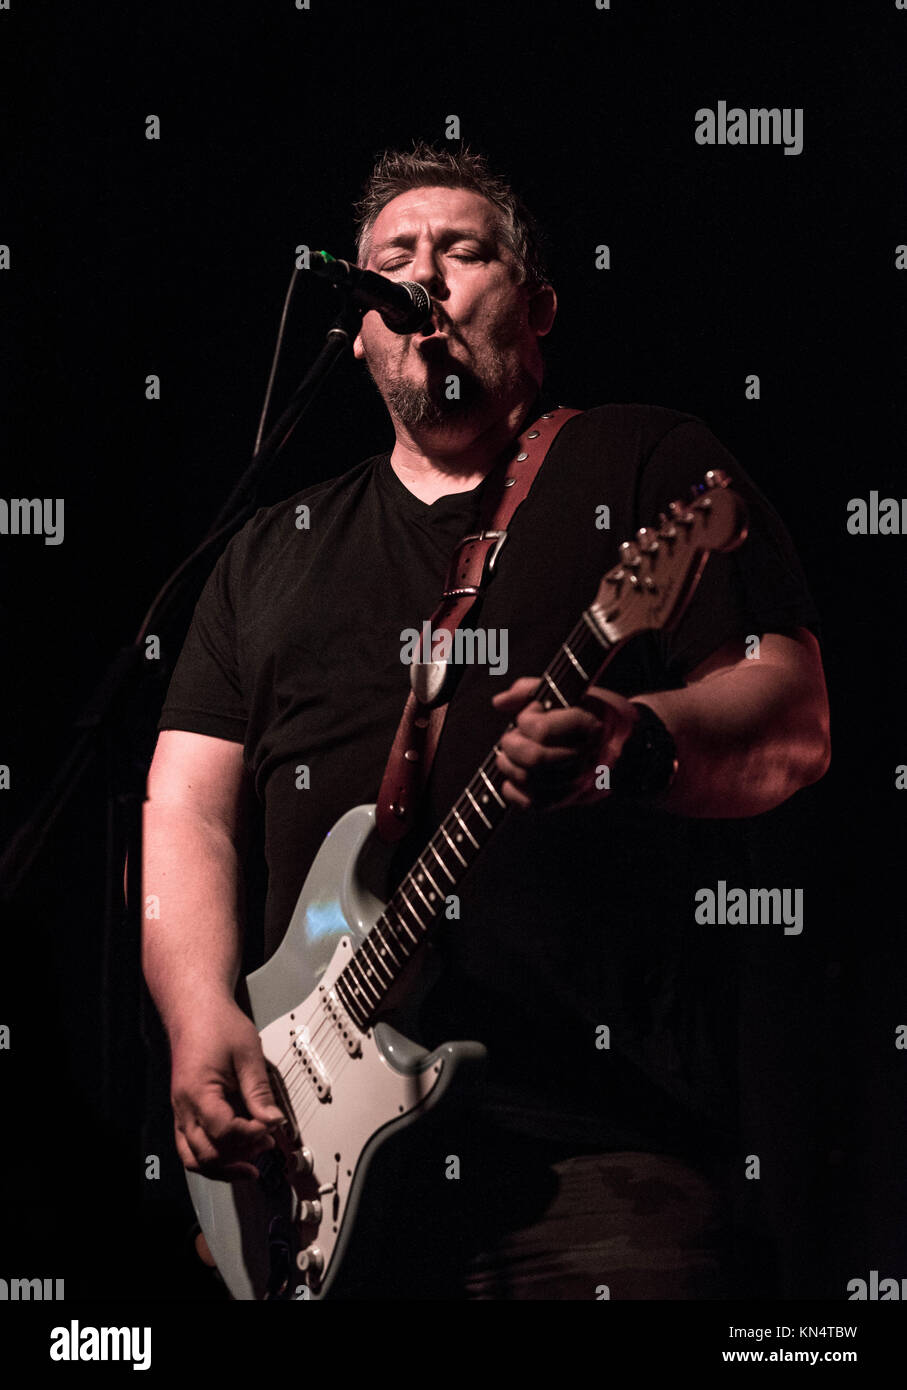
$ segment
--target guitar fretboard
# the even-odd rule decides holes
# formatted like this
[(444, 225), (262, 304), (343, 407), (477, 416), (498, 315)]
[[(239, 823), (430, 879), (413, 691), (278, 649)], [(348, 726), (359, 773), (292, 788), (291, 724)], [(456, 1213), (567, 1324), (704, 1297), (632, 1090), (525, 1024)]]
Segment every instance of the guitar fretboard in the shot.
[[(352, 1020), (364, 1031), (380, 1013), (390, 992), (455, 893), (459, 883), (510, 809), (500, 790), (505, 779), (496, 762), (497, 746), (492, 750), (396, 890), (383, 913), (336, 979), (335, 987)], [(533, 697), (547, 709), (576, 705), (595, 678), (615, 646), (604, 634), (591, 609), (587, 609), (546, 671)]]

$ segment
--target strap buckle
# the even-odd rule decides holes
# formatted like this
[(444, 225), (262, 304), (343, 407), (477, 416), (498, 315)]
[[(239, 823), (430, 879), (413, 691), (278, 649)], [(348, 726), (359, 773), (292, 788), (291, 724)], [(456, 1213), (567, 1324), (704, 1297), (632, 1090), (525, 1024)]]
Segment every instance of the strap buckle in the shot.
[(509, 533), (505, 530), (484, 530), (464, 536), (457, 544), (450, 565), (450, 572), (455, 572), (457, 560), (462, 547), (475, 541), (495, 540), (495, 544), (485, 559), (481, 578), (478, 585), (445, 589), (441, 598), (446, 599), (468, 596), (477, 596), (493, 573), (498, 556)]

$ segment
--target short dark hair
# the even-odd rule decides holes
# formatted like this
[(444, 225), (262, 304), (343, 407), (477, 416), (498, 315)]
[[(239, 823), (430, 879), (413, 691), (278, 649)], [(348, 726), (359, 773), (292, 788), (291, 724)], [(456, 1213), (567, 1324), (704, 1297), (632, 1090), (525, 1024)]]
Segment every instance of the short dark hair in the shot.
[(456, 150), (435, 147), (422, 140), (414, 142), (413, 151), (385, 151), (379, 157), (365, 185), (362, 197), (355, 205), (357, 252), (360, 264), (364, 264), (369, 254), (372, 228), (381, 210), (397, 196), (414, 188), (436, 186), (471, 190), (485, 198), (499, 210), (499, 234), (517, 262), (521, 282), (531, 291), (547, 283), (544, 234), (535, 219), (505, 178), (490, 171), (485, 157), (464, 147)]

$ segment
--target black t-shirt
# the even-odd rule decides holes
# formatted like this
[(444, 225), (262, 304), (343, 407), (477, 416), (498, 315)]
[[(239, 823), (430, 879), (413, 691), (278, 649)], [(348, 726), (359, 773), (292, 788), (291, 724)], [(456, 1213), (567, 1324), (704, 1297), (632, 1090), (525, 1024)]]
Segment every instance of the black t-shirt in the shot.
[[(691, 820), (608, 801), (592, 807), (509, 817), (462, 883), (460, 921), (443, 923), (437, 940), (445, 970), (421, 1013), (421, 1042), (473, 1037), (489, 1045), (490, 1059), (482, 1103), (503, 1126), (570, 1146), (720, 1153), (734, 1144), (736, 1093), (736, 933), (711, 933), (694, 922), (695, 890), (717, 882), (759, 886), (749, 862), (745, 823)], [(426, 504), (407, 491), (384, 454), (255, 515), (227, 547), (202, 593), (158, 725), (239, 741), (263, 810), (268, 883), (264, 930), (266, 956), (280, 943), (312, 859), (336, 819), (354, 805), (374, 801), (409, 687), (401, 634), (427, 620), (438, 602), (451, 549), (475, 524), (483, 486)], [(509, 720), (492, 709), (491, 697), (520, 675), (540, 675), (592, 599), (620, 544), (713, 468), (725, 469), (750, 508), (749, 537), (736, 553), (711, 556), (693, 601), (675, 630), (637, 636), (612, 661), (600, 683), (628, 696), (679, 687), (694, 668), (729, 638), (818, 624), (789, 536), (771, 506), (701, 421), (676, 411), (639, 405), (610, 405), (587, 411), (564, 425), (511, 528), (473, 626), (508, 632), (507, 675), (466, 666), (450, 705), (431, 776), (414, 855), (454, 802)]]

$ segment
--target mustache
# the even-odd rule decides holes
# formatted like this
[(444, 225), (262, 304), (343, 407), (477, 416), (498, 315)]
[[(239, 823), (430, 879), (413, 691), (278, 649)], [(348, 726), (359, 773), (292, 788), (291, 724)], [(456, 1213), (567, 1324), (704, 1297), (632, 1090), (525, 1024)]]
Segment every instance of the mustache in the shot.
[(460, 341), (460, 335), (457, 327), (449, 316), (443, 309), (437, 301), (432, 300), (432, 313), (428, 321), (437, 332), (444, 333), (448, 336)]

